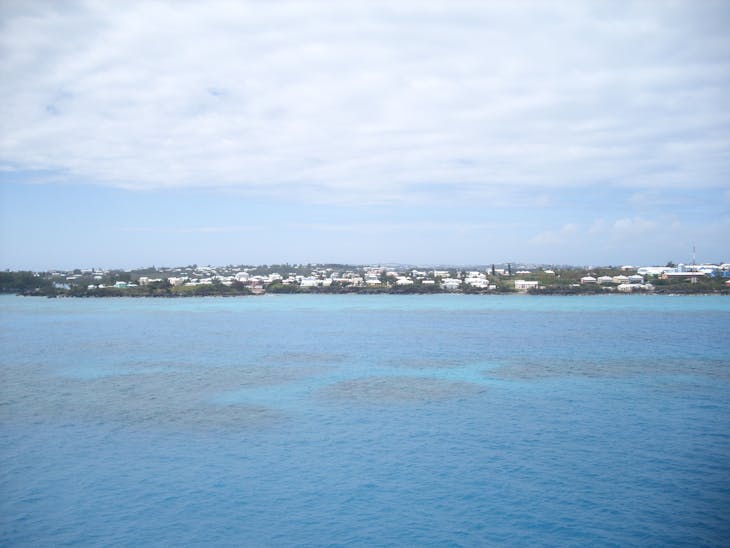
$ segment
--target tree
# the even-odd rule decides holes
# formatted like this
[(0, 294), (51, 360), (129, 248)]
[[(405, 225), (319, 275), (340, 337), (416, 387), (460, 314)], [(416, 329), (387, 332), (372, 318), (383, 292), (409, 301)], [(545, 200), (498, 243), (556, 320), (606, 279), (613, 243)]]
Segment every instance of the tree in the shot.
[(28, 271), (19, 271), (17, 272), (0, 272), (0, 293), (30, 293), (39, 290), (47, 290), (52, 289), (53, 285), (51, 281), (41, 277), (37, 276), (32, 272)]

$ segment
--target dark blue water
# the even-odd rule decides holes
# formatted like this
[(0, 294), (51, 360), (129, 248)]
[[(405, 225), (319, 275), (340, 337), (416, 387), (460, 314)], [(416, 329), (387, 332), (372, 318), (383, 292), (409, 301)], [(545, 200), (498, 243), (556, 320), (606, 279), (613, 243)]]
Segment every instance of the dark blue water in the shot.
[(438, 296), (286, 296), (226, 299), (53, 299), (0, 297), (0, 545), (464, 545), (727, 545), (730, 533), (730, 299), (716, 297), (603, 296), (598, 297)]

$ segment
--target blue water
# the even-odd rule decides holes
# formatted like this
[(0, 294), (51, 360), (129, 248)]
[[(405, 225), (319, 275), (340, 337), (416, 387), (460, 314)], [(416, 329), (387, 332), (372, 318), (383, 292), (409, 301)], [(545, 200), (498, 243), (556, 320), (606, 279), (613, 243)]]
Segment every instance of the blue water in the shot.
[(730, 298), (716, 297), (621, 296), (551, 297), (433, 295), (429, 296), (273, 296), (219, 299), (54, 299), (0, 296), (0, 545), (80, 545), (362, 545), (728, 545), (730, 529)]

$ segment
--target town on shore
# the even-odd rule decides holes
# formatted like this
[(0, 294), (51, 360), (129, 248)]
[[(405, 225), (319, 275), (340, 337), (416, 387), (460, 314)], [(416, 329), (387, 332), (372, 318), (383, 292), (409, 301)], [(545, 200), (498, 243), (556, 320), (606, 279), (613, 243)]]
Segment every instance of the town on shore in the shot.
[(486, 294), (518, 293), (556, 295), (621, 293), (657, 293), (688, 294), (699, 293), (730, 294), (730, 264), (674, 264), (670, 262), (663, 266), (580, 267), (514, 264), (484, 265), (468, 267), (426, 267), (394, 265), (293, 264), (248, 266), (244, 265), (213, 266), (155, 267), (127, 270), (113, 270), (96, 268), (39, 272), (27, 271), (0, 271), (0, 292), (31, 296), (108, 297), (116, 296), (145, 297), (222, 296), (298, 293), (413, 294), (447, 293)]

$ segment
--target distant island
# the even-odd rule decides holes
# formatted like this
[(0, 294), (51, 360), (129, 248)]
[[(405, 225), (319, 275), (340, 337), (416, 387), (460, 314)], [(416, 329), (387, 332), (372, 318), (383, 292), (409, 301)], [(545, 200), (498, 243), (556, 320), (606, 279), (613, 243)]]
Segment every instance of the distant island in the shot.
[(154, 297), (233, 296), (272, 294), (430, 294), (438, 293), (574, 295), (616, 293), (730, 294), (730, 264), (674, 265), (640, 267), (628, 266), (584, 267), (508, 264), (462, 267), (425, 267), (398, 265), (293, 264), (263, 265), (157, 267), (127, 270), (79, 269), (68, 271), (0, 271), (0, 292), (31, 296), (64, 297)]

